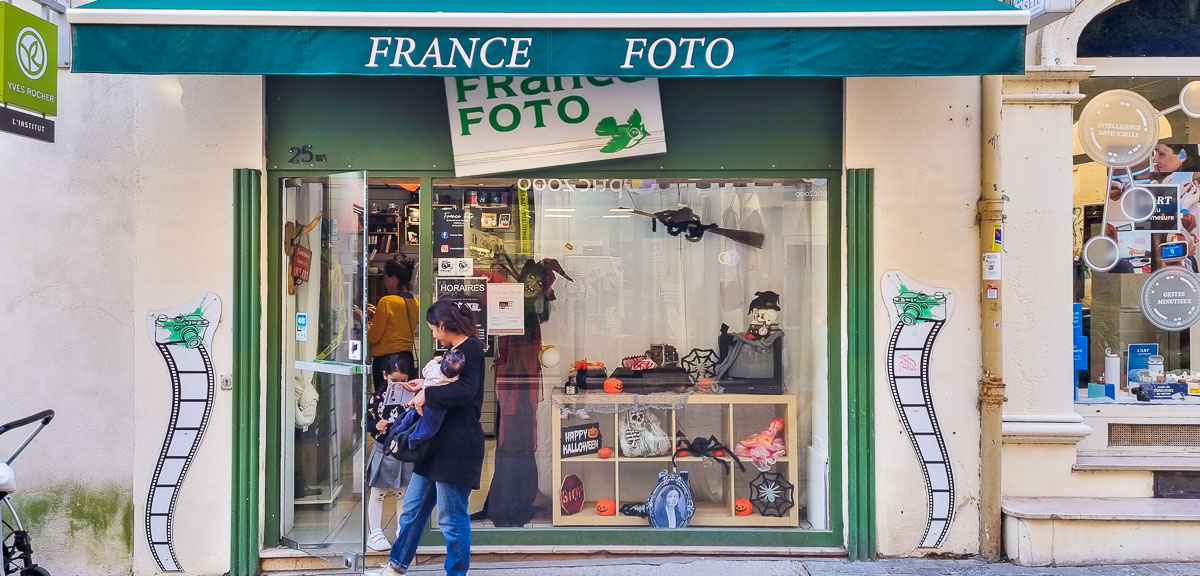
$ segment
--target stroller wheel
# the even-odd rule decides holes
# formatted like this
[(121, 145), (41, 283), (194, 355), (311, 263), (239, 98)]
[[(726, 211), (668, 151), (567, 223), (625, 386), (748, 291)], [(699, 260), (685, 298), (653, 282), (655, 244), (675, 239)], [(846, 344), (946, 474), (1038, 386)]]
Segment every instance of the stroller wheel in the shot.
[(20, 572), (20, 576), (51, 576), (49, 572), (45, 569), (39, 566), (36, 566), (24, 569)]

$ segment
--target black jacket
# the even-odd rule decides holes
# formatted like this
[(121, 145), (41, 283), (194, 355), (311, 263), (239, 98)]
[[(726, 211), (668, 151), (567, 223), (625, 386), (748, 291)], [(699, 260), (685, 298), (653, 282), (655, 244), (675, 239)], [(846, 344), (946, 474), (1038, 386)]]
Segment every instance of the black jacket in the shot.
[(479, 489), (484, 452), (484, 435), (480, 420), (484, 395), (485, 364), (482, 344), (477, 338), (469, 338), (457, 347), (465, 356), (465, 366), (458, 380), (447, 385), (425, 388), (426, 406), (447, 411), (441, 427), (432, 440), (433, 444), (430, 456), (414, 465), (414, 472), (434, 481), (469, 485), (473, 489)]

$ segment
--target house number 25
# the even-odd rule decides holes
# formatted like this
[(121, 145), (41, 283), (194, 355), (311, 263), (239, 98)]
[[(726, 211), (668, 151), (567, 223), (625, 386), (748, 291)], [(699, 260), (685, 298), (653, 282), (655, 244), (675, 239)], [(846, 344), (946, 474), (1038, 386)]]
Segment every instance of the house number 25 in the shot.
[(288, 162), (295, 164), (318, 162), (326, 162), (327, 158), (325, 154), (317, 154), (312, 151), (312, 145), (305, 145), (298, 147), (292, 147), (288, 149), (291, 156)]

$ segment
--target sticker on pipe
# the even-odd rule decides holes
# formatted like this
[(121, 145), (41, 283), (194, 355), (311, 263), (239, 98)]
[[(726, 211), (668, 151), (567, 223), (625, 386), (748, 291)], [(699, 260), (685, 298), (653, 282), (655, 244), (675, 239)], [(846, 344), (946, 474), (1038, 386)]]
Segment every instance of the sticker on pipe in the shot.
[(1128, 90), (1109, 90), (1098, 95), (1085, 106), (1078, 123), (1078, 136), (1087, 157), (1108, 167), (1131, 167), (1148, 159), (1158, 140), (1158, 112), (1149, 101), (1140, 95)]

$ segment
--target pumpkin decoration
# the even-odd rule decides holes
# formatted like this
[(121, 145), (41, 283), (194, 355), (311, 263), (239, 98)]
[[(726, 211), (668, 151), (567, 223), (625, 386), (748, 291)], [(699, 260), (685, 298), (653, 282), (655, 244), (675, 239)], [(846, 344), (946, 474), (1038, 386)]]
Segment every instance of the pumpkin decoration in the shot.
[(752, 506), (749, 500), (744, 498), (735, 499), (734, 506), (734, 513), (738, 516), (747, 516), (751, 514), (753, 510)]
[(609, 378), (604, 381), (603, 388), (606, 393), (615, 394), (623, 393), (623, 382), (617, 378)]
[(675, 455), (678, 457), (685, 457), (689, 456), (689, 452), (685, 449), (681, 448), (678, 448)]
[(604, 459), (609, 459), (612, 455), (612, 449), (608, 447), (603, 447), (598, 450), (598, 454), (599, 458)]
[(727, 456), (726, 455), (726, 450), (724, 449), (716, 449), (711, 452), (713, 457), (719, 458)]
[(614, 500), (610, 499), (602, 499), (597, 502), (596, 507), (597, 514), (601, 516), (613, 516), (616, 512), (616, 504)]
[(592, 363), (587, 361), (587, 359), (584, 359), (577, 361), (572, 365), (572, 369), (576, 371), (597, 370), (601, 370), (605, 368), (604, 363)]

